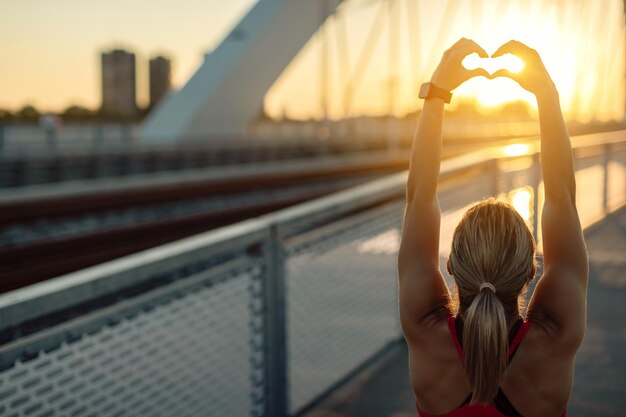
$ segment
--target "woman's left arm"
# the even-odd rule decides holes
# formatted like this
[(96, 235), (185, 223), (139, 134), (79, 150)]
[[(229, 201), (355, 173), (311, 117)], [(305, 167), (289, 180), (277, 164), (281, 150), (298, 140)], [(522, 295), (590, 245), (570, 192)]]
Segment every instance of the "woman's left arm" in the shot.
[[(441, 157), (444, 102), (441, 98), (427, 98), (423, 107), (412, 146), (409, 173), (407, 184), (407, 197), (401, 243), (398, 260), (400, 317), (405, 336), (409, 340), (414, 340), (424, 333), (419, 330), (430, 323), (432, 318), (438, 317), (435, 313), (445, 308), (449, 301), (449, 291), (439, 270), (439, 254), (440, 210), (437, 195), (437, 189)], [(461, 63), (465, 56), (475, 52), (482, 57), (488, 56), (484, 50), (473, 41), (462, 38), (445, 53), (431, 80), (435, 86), (451, 91), (467, 79), (477, 76), (490, 77), (484, 69), (467, 70)]]

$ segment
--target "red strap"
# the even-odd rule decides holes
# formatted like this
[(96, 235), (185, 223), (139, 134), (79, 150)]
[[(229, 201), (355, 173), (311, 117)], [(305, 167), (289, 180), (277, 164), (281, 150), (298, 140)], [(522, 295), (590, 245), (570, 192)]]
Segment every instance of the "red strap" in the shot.
[[(526, 321), (522, 323), (519, 329), (510, 346), (507, 354), (507, 358), (509, 358), (521, 342), (529, 329), (532, 323)], [(448, 320), (448, 326), (460, 358), (464, 363), (464, 353), (456, 332), (455, 322), (455, 318), (449, 315)]]
[(459, 354), (460, 359), (464, 364), (464, 353), (460, 344), (456, 331), (455, 322), (455, 318), (451, 316), (448, 317), (448, 322), (449, 330), (451, 334), (456, 347)]
[(509, 348), (507, 355), (507, 359), (511, 357), (511, 356), (515, 350), (519, 345), (529, 329), (531, 325), (531, 323), (527, 321), (524, 321), (520, 327), (518, 331)]

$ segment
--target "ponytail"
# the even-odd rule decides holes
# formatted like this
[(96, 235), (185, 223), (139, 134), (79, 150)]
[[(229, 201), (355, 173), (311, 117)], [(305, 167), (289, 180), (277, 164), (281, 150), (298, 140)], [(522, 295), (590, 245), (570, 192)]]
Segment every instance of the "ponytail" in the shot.
[(506, 318), (504, 307), (494, 292), (488, 289), (482, 289), (475, 297), (465, 312), (463, 338), (463, 349), (465, 357), (465, 370), (472, 392), (471, 404), (489, 404), (495, 397), (507, 364), (507, 353), (508, 347)]
[(507, 320), (519, 315), (519, 298), (534, 273), (534, 260), (535, 244), (531, 233), (523, 218), (509, 205), (489, 198), (477, 204), (468, 210), (454, 232), (449, 261), (449, 271), (453, 276), (457, 287), (458, 313), (464, 320), (463, 345), (466, 375), (472, 390), (471, 403), (490, 404), (496, 395), (507, 364), (508, 337)]

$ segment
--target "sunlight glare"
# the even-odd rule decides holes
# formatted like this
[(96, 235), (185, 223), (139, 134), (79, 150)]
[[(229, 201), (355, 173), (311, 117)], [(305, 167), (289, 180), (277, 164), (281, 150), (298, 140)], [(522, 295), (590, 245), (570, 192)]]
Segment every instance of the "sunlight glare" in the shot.
[(462, 65), (466, 68), (470, 70), (478, 68), (483, 68), (491, 74), (500, 69), (506, 69), (514, 73), (520, 72), (525, 66), (524, 62), (519, 58), (513, 55), (508, 54), (495, 58), (480, 58), (475, 52), (474, 54), (469, 55), (462, 61)]
[[(493, 79), (487, 79), (483, 77), (475, 77), (467, 82), (459, 88), (457, 92), (462, 96), (471, 96), (475, 97), (483, 108), (487, 108), (496, 107), (515, 100), (523, 100), (532, 105), (534, 101), (532, 95), (524, 90), (514, 81), (505, 77), (500, 77)], [(521, 71), (525, 67), (522, 60), (510, 54), (506, 54), (500, 57), (494, 58), (481, 58), (475, 53), (466, 57), (462, 62), (463, 66), (468, 69), (483, 68), (491, 74), (500, 69), (506, 69), (514, 73)]]
[(519, 143), (517, 144), (513, 144), (505, 146), (502, 150), (503, 154), (509, 157), (513, 157), (525, 155), (529, 153), (531, 147), (527, 144), (523, 144)]
[(531, 211), (532, 189), (529, 187), (522, 187), (511, 191), (508, 196), (509, 200), (511, 204), (524, 220), (529, 223), (531, 219)]
[(398, 253), (401, 239), (401, 230), (394, 228), (389, 230), (361, 242), (358, 247), (358, 253), (384, 255), (394, 255)]

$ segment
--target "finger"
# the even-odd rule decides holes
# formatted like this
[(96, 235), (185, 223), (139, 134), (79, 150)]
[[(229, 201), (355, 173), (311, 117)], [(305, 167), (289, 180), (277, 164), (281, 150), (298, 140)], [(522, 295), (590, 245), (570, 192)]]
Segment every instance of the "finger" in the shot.
[(465, 56), (473, 53), (477, 53), (479, 57), (484, 58), (488, 58), (489, 56), (483, 48), (474, 41), (469, 39), (465, 39), (465, 41), (460, 49), (460, 50)]
[(531, 48), (520, 42), (515, 40), (510, 40), (510, 41), (500, 46), (490, 57), (494, 58), (508, 53), (522, 57), (528, 55), (531, 49)]
[(460, 39), (447, 49), (444, 52), (444, 56), (449, 55), (453, 53), (458, 49), (460, 45), (464, 43), (465, 39), (466, 38), (462, 38)]
[(475, 77), (482, 76), (486, 78), (491, 78), (491, 75), (483, 68), (477, 68), (472, 70), (468, 70), (466, 73), (466, 80), (470, 79)]
[(453, 45), (453, 46), (449, 48), (448, 52), (462, 58), (472, 53), (476, 53), (482, 58), (488, 58), (489, 56), (484, 49), (472, 40), (466, 38), (462, 38)]
[(453, 44), (449, 49), (455, 49), (461, 45), (464, 44), (467, 39), (465, 38), (461, 38)]
[(512, 79), (515, 81), (518, 81), (517, 76), (516, 74), (508, 70), (504, 69), (500, 69), (495, 72), (487, 77), (491, 79), (492, 79), (500, 77), (504, 77)]

